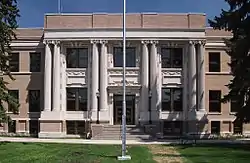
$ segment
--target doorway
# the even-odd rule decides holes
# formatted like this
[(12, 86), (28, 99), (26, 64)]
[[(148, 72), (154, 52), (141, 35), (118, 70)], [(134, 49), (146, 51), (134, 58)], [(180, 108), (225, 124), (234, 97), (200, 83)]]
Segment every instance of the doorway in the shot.
[[(134, 125), (135, 123), (135, 95), (126, 95), (126, 121), (127, 125)], [(122, 123), (122, 117), (123, 109), (122, 111), (123, 105), (123, 96), (121, 95), (114, 95), (114, 125), (121, 125)]]

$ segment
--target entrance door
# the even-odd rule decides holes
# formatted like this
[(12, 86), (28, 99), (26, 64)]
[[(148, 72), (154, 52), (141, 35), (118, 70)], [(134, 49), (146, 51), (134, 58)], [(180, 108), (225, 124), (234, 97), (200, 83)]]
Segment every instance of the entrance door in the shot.
[[(126, 98), (126, 119), (127, 125), (133, 125), (135, 120), (135, 95), (127, 95)], [(115, 125), (119, 125), (122, 124), (122, 114), (123, 112), (122, 107), (123, 109), (122, 102), (122, 95), (114, 95), (114, 123)]]

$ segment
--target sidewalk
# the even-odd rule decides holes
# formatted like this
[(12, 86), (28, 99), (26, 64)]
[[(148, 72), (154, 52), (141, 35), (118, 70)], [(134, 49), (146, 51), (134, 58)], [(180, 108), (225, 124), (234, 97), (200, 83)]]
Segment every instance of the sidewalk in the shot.
[[(45, 143), (59, 143), (78, 144), (102, 144), (113, 145), (117, 145), (121, 144), (121, 140), (95, 140), (75, 139), (49, 139), (29, 138), (25, 138), (7, 137), (0, 137), (0, 142), (25, 142), (30, 143), (28, 142)], [(159, 140), (155, 141), (131, 140), (127, 140), (126, 144), (127, 143), (129, 145), (138, 145), (157, 144), (163, 144), (167, 145), (174, 144), (180, 144), (180, 140)], [(200, 143), (212, 144), (215, 143), (222, 143), (233, 144), (231, 143), (238, 144), (250, 144), (250, 140), (248, 139), (239, 139), (237, 140), (197, 140), (197, 144)], [(192, 143), (194, 141), (189, 141), (189, 143)]]

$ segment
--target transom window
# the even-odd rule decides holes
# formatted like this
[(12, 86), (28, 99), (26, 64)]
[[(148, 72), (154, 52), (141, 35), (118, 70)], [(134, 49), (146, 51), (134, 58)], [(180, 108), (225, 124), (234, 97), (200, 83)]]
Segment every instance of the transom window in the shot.
[(183, 53), (182, 48), (161, 48), (161, 54), (162, 68), (182, 68)]
[(10, 68), (10, 72), (19, 72), (19, 53), (11, 53), (10, 56), (9, 64)]
[(87, 88), (67, 88), (67, 111), (87, 111)]
[(41, 70), (41, 53), (37, 52), (32, 53), (34, 52), (30, 53), (30, 72), (40, 72)]
[(88, 66), (88, 48), (67, 48), (67, 54), (66, 58), (67, 64), (67, 68), (87, 68)]
[(182, 88), (162, 88), (162, 110), (165, 111), (182, 111), (182, 101), (183, 103), (182, 96)]
[(29, 90), (29, 112), (40, 112), (40, 90)]
[(221, 91), (219, 90), (209, 90), (209, 112), (221, 112)]
[[(127, 47), (126, 50), (126, 67), (136, 67), (136, 48), (134, 47)], [(121, 47), (114, 47), (114, 67), (123, 67), (123, 48)]]
[(209, 72), (219, 72), (221, 71), (221, 67), (220, 65), (221, 61), (220, 56), (220, 52), (209, 52)]

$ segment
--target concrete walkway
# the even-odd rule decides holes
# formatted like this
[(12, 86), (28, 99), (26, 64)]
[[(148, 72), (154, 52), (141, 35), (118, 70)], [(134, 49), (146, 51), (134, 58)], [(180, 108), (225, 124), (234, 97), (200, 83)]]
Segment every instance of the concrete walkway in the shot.
[[(31, 138), (27, 138), (7, 137), (0, 137), (0, 142), (27, 142), (48, 143), (59, 143), (78, 144), (107, 144), (111, 145), (112, 144), (117, 145), (121, 144), (121, 140), (95, 140), (75, 139), (47, 139)], [(150, 141), (146, 141), (140, 140), (142, 141), (134, 140), (127, 140), (127, 144), (132, 145), (159, 144), (163, 144), (167, 145), (172, 144), (180, 144), (180, 140), (164, 140)], [(236, 144), (250, 144), (250, 140), (248, 139), (240, 139), (236, 140), (197, 140), (197, 143), (204, 143), (208, 144), (219, 143)], [(191, 143), (194, 141), (190, 141), (187, 143)]]

